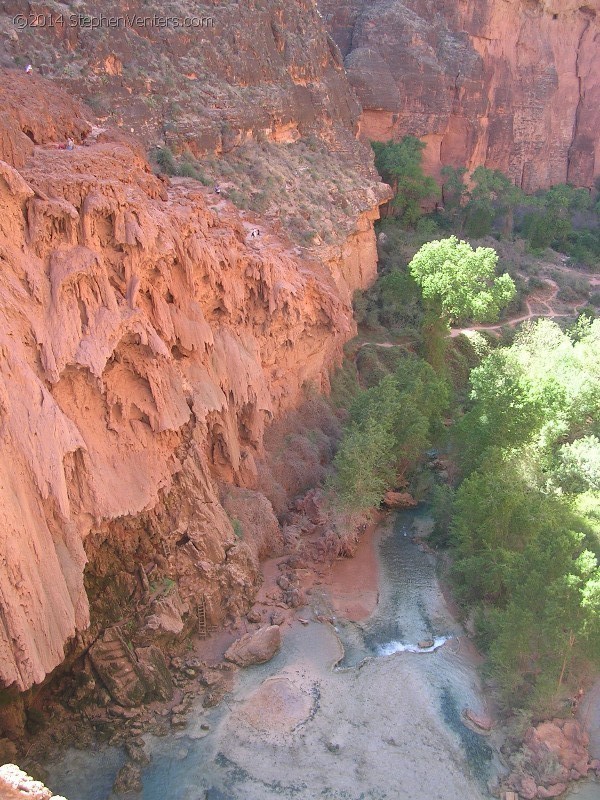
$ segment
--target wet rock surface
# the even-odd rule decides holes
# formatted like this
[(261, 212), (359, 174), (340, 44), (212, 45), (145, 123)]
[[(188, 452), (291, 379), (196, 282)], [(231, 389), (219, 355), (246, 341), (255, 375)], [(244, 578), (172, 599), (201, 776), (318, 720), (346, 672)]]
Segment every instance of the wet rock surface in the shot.
[(140, 768), (137, 764), (131, 763), (126, 763), (120, 770), (113, 785), (114, 791), (118, 794), (128, 794), (132, 793), (139, 794), (142, 789), (142, 781)]

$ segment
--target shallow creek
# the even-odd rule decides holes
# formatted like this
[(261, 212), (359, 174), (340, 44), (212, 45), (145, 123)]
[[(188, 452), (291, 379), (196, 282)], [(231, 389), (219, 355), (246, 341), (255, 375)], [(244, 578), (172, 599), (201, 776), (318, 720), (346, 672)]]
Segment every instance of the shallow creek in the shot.
[[(434, 557), (420, 550), (413, 537), (427, 521), (421, 513), (398, 513), (391, 529), (379, 537), (380, 593), (376, 612), (362, 624), (338, 620), (334, 626), (311, 620), (307, 626), (296, 624), (286, 631), (281, 652), (268, 664), (240, 671), (234, 691), (215, 709), (205, 710), (199, 704), (190, 711), (188, 727), (165, 737), (144, 736), (152, 761), (143, 771), (143, 800), (269, 800), (273, 798), (343, 800), (482, 800), (489, 797), (485, 783), (499, 766), (488, 740), (463, 726), (459, 713), (467, 706), (480, 713), (486, 710), (473, 655), (461, 628), (448, 609), (436, 577)], [(50, 788), (72, 800), (107, 800), (116, 774), (126, 759), (120, 749), (105, 747), (93, 753), (70, 750), (62, 760), (48, 767)], [(325, 588), (312, 593), (312, 607), (317, 613), (327, 611), (329, 599)], [(573, 800), (599, 800), (597, 794), (573, 794)], [(419, 648), (427, 639), (434, 642), (429, 648)], [(305, 608), (300, 617), (312, 617)]]

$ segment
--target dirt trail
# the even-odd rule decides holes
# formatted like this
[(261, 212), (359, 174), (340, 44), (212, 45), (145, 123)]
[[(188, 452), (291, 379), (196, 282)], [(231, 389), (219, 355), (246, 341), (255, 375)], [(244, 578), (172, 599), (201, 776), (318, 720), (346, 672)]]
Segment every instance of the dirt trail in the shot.
[[(569, 312), (560, 312), (556, 310), (555, 305), (560, 287), (554, 280), (544, 276), (543, 281), (551, 287), (551, 293), (547, 296), (534, 292), (525, 299), (526, 314), (506, 319), (499, 323), (488, 325), (484, 324), (452, 329), (450, 334), (451, 338), (474, 331), (500, 332), (503, 327), (508, 326), (513, 327), (519, 323), (543, 317), (551, 319), (563, 317), (570, 317), (576, 315), (579, 309), (586, 305), (586, 299), (573, 305)], [(540, 304), (545, 308), (545, 314), (533, 310), (532, 305), (536, 302)], [(581, 274), (563, 267), (562, 270), (581, 277)], [(594, 280), (589, 283), (596, 286), (596, 280), (600, 284), (600, 277)]]

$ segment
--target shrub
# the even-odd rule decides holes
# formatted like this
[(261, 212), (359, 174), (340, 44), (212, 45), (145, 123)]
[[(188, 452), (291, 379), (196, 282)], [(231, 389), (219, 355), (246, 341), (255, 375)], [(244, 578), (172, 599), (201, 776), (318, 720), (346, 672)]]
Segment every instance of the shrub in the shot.
[(161, 170), (168, 175), (175, 175), (177, 172), (177, 167), (173, 153), (169, 147), (167, 146), (157, 148), (154, 155), (156, 161)]
[(179, 166), (177, 170), (177, 174), (182, 177), (186, 177), (191, 178), (198, 179), (198, 173), (195, 167), (189, 163), (185, 162)]

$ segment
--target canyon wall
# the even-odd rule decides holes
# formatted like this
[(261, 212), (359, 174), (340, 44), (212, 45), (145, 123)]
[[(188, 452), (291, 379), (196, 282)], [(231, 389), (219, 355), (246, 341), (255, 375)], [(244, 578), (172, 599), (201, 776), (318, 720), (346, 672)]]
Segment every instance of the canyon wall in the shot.
[[(0, 0), (0, 66), (15, 68), (31, 63), (35, 73), (54, 79), (66, 91), (88, 102), (98, 119), (132, 132), (147, 145), (166, 143), (177, 149), (186, 147), (197, 154), (227, 152), (243, 142), (260, 136), (285, 145), (313, 132), (335, 144), (352, 138), (361, 109), (346, 79), (340, 53), (325, 30), (313, 0), (214, 0), (208, 3), (172, 2), (166, 11), (137, 0), (85, 3), (85, 9), (58, 9), (56, 4), (23, 0)], [(153, 15), (182, 21), (180, 27), (152, 21)], [(111, 19), (117, 21), (114, 27), (106, 27)], [(196, 26), (183, 26), (186, 19)]]
[(591, 186), (600, 173), (599, 130), (600, 120), (600, 62), (598, 0), (575, 2), (568, 0), (388, 0), (318, 0), (325, 21), (342, 52), (348, 75), (362, 105), (361, 132), (364, 139), (386, 140), (412, 133), (427, 142), (423, 161), (429, 173), (438, 176), (442, 165), (465, 166), (470, 170), (480, 165), (503, 171), (527, 192), (565, 181), (578, 186)]
[[(259, 558), (281, 547), (281, 531), (265, 493), (263, 433), (270, 422), (301, 403), (305, 386), (327, 389), (329, 371), (341, 358), (343, 344), (354, 332), (350, 300), (353, 290), (370, 283), (377, 268), (372, 222), (386, 189), (362, 175), (351, 235), (317, 253), (303, 250), (263, 222), (258, 240), (249, 235), (256, 222), (243, 218), (233, 205), (191, 179), (159, 179), (151, 173), (141, 148), (119, 131), (91, 129), (85, 109), (50, 81), (5, 69), (0, 72), (0, 358), (0, 515), (0, 686), (23, 690), (39, 682), (64, 659), (66, 643), (89, 645), (90, 599), (96, 609), (111, 603), (118, 618), (155, 583), (178, 581), (173, 596), (156, 602), (145, 623), (159, 629), (171, 612), (180, 624), (203, 596), (212, 625), (244, 612), (259, 583)], [(68, 136), (87, 142), (69, 151), (56, 146)], [(248, 521), (242, 539), (233, 522)]]

